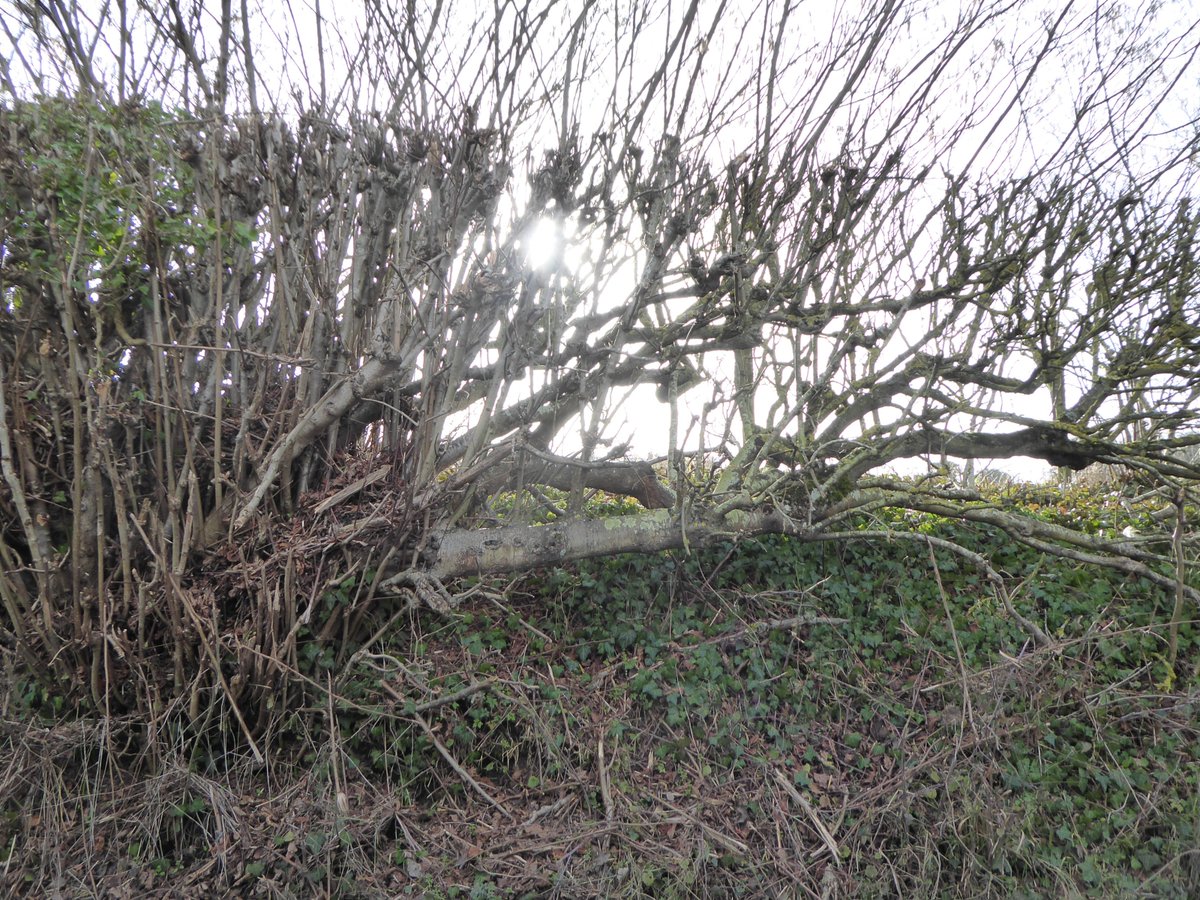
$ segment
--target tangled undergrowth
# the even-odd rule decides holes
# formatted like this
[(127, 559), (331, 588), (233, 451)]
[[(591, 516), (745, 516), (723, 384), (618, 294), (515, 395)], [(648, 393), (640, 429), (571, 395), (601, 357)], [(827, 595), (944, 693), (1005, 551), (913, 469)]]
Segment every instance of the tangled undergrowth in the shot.
[[(807, 897), (1196, 896), (1200, 888), (1200, 643), (1193, 615), (1179, 624), (1174, 665), (1166, 652), (1174, 599), (1167, 592), (1132, 578), (1040, 556), (984, 531), (922, 515), (907, 525), (987, 553), (1008, 577), (1014, 603), (1052, 639), (1052, 647), (1036, 647), (962, 558), (914, 542), (807, 544), (775, 537), (698, 553), (621, 557), (463, 587), (473, 593), (450, 618), (417, 609), (398, 612), (390, 629), (340, 659), (301, 639), (299, 673), (315, 699), (260, 737), (266, 764), (254, 761), (216, 691), (198, 718), (63, 720), (49, 698), (26, 695), (11, 681), (4, 699), (0, 781), (0, 883), (13, 894), (72, 896)], [(1035, 515), (1087, 521), (1094, 530), (1135, 528), (1141, 512), (1120, 503), (1048, 493), (1017, 498)], [(351, 585), (330, 589), (309, 629), (354, 594)]]

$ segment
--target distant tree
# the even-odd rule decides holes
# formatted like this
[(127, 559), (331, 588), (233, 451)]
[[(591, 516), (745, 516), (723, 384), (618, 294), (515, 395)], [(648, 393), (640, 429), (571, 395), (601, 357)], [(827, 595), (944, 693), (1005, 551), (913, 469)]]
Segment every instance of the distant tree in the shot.
[[(251, 735), (294, 669), (302, 642), (357, 646), (380, 628), (397, 595), (447, 609), (458, 576), (512, 572), (603, 554), (683, 548), (770, 532), (823, 541), (927, 537), (855, 525), (884, 507), (927, 511), (998, 529), (1037, 549), (1141, 575), (1197, 601), (1180, 568), (1195, 539), (1182, 525), (1200, 469), (1179, 452), (1196, 445), (1200, 342), (1195, 205), (1197, 29), (1187, 3), (1088, 5), (972, 0), (955, 5), (887, 0), (833, 8), (788, 2), (368, 3), (344, 20), (322, 17), (320, 5), (171, 0), (154, 16), (145, 4), (10, 0), (3, 14), (0, 126), (0, 638), (27, 671), (73, 683), (99, 706), (145, 707), (218, 689)], [(1134, 540), (1085, 534), (1011, 509), (945, 476), (949, 464), (1018, 457), (1076, 469), (1098, 462), (1128, 468), (1138, 488), (1180, 514)], [(581, 514), (595, 491), (631, 498), (630, 514), (598, 522)], [(948, 547), (982, 568), (1015, 617), (1002, 577), (969, 549)]]

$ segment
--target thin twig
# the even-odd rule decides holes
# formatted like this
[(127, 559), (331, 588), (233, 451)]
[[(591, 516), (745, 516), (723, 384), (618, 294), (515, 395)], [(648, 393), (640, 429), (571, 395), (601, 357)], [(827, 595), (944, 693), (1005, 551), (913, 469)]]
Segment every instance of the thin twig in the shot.
[(573, 796), (569, 794), (562, 797), (553, 803), (542, 806), (537, 809), (525, 820), (520, 824), (522, 829), (527, 828), (542, 818), (546, 816), (559, 811), (567, 806), (572, 801)]
[(506, 807), (490, 795), (457, 761), (436, 735), (430, 726), (420, 714), (413, 712), (408, 716), (420, 726), (442, 757), (467, 785), (468, 785), (486, 801), (511, 821), (515, 821), (515, 817), (508, 811)]
[(693, 814), (659, 797), (658, 802), (678, 815), (684, 820), (699, 827), (707, 836), (730, 852), (740, 855), (747, 855), (750, 849), (748, 845), (713, 828)]
[[(456, 702), (491, 687), (494, 682), (490, 680), (473, 682), (465, 687), (451, 694), (405, 708), (405, 714), (427, 711), (438, 707)], [(380, 681), (380, 686), (395, 699), (402, 703), (407, 704), (411, 701), (401, 694), (385, 681)]]
[(1178, 655), (1178, 637), (1180, 625), (1184, 617), (1186, 583), (1185, 578), (1185, 559), (1184, 555), (1185, 509), (1186, 492), (1180, 487), (1174, 499), (1174, 510), (1176, 514), (1176, 522), (1172, 537), (1172, 549), (1175, 566), (1175, 591), (1174, 606), (1169, 627), (1168, 648), (1168, 657), (1169, 677), (1173, 677)]

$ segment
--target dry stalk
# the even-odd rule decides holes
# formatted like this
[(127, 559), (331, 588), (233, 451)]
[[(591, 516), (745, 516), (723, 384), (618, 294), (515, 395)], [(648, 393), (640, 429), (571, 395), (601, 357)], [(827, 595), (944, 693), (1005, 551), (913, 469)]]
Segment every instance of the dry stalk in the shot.
[(604, 746), (604, 736), (602, 732), (597, 743), (597, 762), (600, 791), (605, 813), (605, 820), (609, 831), (606, 835), (610, 834), (615, 824), (615, 808), (612, 795)]
[(974, 716), (968, 676), (960, 642), (934, 550), (931, 543), (929, 549), (930, 560), (940, 598), (952, 639), (959, 670), (965, 717), (970, 724), (972, 731), (977, 731)]
[(841, 867), (842, 863), (839, 847), (833, 835), (824, 823), (813, 806), (809, 802), (778, 769), (771, 769), (772, 774), (777, 784), (794, 800), (799, 804), (813, 826), (821, 840), (829, 852), (832, 860), (836, 866)]

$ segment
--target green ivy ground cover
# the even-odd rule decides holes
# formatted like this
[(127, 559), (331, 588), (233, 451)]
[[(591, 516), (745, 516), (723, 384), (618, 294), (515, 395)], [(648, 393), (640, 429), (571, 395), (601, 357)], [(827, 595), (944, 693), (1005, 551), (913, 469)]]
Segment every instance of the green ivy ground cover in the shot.
[[(306, 666), (314, 701), (263, 742), (279, 756), (272, 790), (256, 775), (231, 773), (218, 740), (181, 734), (187, 773), (169, 781), (156, 826), (124, 835), (122, 870), (159, 885), (185, 880), (210, 860), (222, 822), (240, 821), (240, 835), (208, 876), (227, 889), (281, 896), (756, 896), (772, 895), (948, 897), (1134, 896), (1184, 898), (1198, 895), (1200, 748), (1196, 733), (1200, 654), (1194, 616), (1183, 623), (1174, 667), (1166, 654), (1172, 595), (1119, 573), (1041, 557), (994, 534), (926, 516), (906, 524), (988, 555), (1007, 578), (1015, 606), (1053, 639), (1051, 648), (1038, 648), (964, 559), (910, 540), (808, 544), (779, 536), (688, 554), (623, 556), (484, 585), (451, 618), (409, 613), (370, 648), (322, 648), (309, 638)], [(1092, 519), (1094, 529), (1123, 528), (1138, 517), (1120, 506), (1024, 499), (1031, 515)], [(19, 847), (18, 810), (8, 807), (9, 866), (35, 868)], [(326, 599), (343, 605), (353, 593), (343, 584)]]

